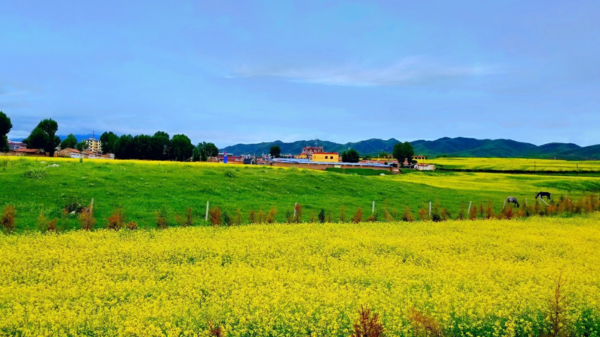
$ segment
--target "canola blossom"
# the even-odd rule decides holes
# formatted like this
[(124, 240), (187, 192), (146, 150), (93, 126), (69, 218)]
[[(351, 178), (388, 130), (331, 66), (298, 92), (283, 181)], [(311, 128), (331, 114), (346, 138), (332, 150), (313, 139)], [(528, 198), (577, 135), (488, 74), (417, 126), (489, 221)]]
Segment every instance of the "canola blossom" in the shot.
[(521, 158), (466, 158), (443, 157), (424, 160), (425, 162), (438, 165), (444, 168), (451, 169), (493, 171), (552, 171), (563, 172), (567, 171), (572, 172), (596, 172), (600, 171), (600, 161), (573, 161), (561, 160), (541, 159), (533, 158), (529, 159)]
[(359, 306), (367, 306), (380, 315), (388, 336), (415, 336), (415, 326), (408, 316), (412, 308), (426, 314), (440, 324), (448, 335), (475, 336), (538, 336), (550, 331), (552, 323), (549, 307), (560, 274), (565, 280), (562, 290), (566, 300), (561, 323), (574, 335), (600, 336), (600, 216), (570, 218), (535, 218), (519, 221), (494, 220), (402, 223), (255, 225), (235, 227), (193, 227), (130, 231), (75, 231), (59, 234), (31, 232), (0, 236), (0, 335), (46, 336), (69, 335), (172, 336), (208, 336), (208, 322), (223, 327), (226, 336), (350, 336)]

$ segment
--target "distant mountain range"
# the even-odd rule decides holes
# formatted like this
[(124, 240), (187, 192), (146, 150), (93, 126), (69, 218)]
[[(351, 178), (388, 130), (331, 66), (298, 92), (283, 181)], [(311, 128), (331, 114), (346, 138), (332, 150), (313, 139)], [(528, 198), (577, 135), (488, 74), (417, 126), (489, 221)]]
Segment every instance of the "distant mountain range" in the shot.
[[(461, 137), (455, 138), (444, 137), (433, 141), (417, 140), (411, 142), (416, 154), (421, 154), (431, 157), (444, 155), (456, 157), (489, 157), (512, 158), (536, 158), (576, 160), (600, 160), (600, 145), (595, 145), (584, 147), (571, 143), (551, 143), (539, 146), (533, 144), (504, 139), (492, 140), (488, 139), (482, 140)], [(399, 141), (392, 138), (387, 140), (373, 139), (342, 144), (320, 140), (298, 141), (287, 143), (281, 141), (267, 142), (252, 144), (239, 144), (222, 148), (219, 150), (238, 155), (243, 154), (264, 154), (269, 153), (270, 147), (274, 145), (280, 145), (283, 154), (297, 154), (301, 152), (303, 147), (316, 145), (324, 147), (325, 151), (332, 152), (341, 152), (350, 148), (357, 150), (362, 155), (375, 155), (381, 152), (392, 153), (394, 145)], [(75, 135), (78, 141), (90, 138), (93, 134)], [(61, 135), (61, 139), (67, 138), (65, 135)], [(10, 139), (19, 141), (23, 139)], [(95, 135), (99, 140), (99, 135)]]
[(268, 154), (272, 145), (280, 145), (282, 154), (297, 154), (301, 152), (304, 147), (311, 146), (322, 146), (328, 152), (341, 152), (350, 148), (357, 150), (360, 154), (374, 154), (383, 151), (391, 152), (394, 146), (398, 141), (394, 139), (385, 140), (377, 139), (372, 139), (353, 143), (339, 144), (334, 142), (318, 140), (302, 141), (298, 141), (290, 143), (285, 143), (281, 141), (269, 142), (254, 144), (240, 144), (226, 147), (220, 150), (235, 154)]
[[(600, 145), (583, 147), (570, 143), (551, 143), (539, 146), (533, 144), (504, 139), (490, 140), (481, 140), (470, 138), (450, 138), (446, 137), (431, 141), (419, 140), (411, 142), (417, 154), (423, 154), (430, 157), (445, 155), (459, 157), (543, 158), (553, 159), (552, 158), (572, 160), (600, 160)], [(325, 151), (332, 152), (340, 152), (350, 148), (357, 150), (361, 155), (376, 154), (383, 152), (391, 153), (398, 140), (392, 138), (388, 140), (373, 139), (352, 143), (341, 144), (327, 141), (300, 141), (285, 143), (280, 141), (251, 144), (239, 144), (223, 148), (220, 150), (235, 154), (259, 154), (268, 153), (272, 145), (280, 145), (282, 154), (297, 154), (301, 152), (303, 147), (316, 145), (324, 147)]]

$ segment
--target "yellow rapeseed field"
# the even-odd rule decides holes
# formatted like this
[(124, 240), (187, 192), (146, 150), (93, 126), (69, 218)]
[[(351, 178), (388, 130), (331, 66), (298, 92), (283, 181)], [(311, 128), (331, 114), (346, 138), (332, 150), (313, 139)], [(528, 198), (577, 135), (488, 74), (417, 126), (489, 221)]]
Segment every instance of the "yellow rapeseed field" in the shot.
[(425, 160), (425, 162), (442, 166), (447, 168), (477, 170), (504, 171), (569, 171), (576, 172), (578, 169), (580, 172), (591, 171), (600, 171), (600, 161), (571, 161), (561, 160), (539, 159), (509, 158), (438, 158)]
[[(126, 160), (114, 159), (80, 159), (87, 163), (108, 164), (127, 164), (138, 165), (169, 166), (188, 166), (202, 168), (242, 167), (251, 167), (256, 168), (265, 166), (237, 164), (229, 164), (210, 162), (190, 162), (168, 161), (142, 160), (138, 160), (130, 159)], [(57, 163), (78, 162), (81, 160), (74, 158), (52, 157), (36, 157), (14, 156), (0, 156), (0, 160), (13, 161), (32, 161), (52, 163)], [(283, 167), (271, 167), (269, 168), (278, 169), (287, 169)]]
[(226, 336), (349, 336), (360, 306), (364, 304), (380, 315), (388, 336), (413, 336), (418, 325), (409, 319), (411, 309), (416, 309), (440, 325), (448, 335), (473, 336), (539, 336), (552, 330), (551, 303), (560, 274), (563, 280), (560, 296), (565, 296), (557, 322), (569, 332), (579, 335), (598, 336), (600, 329), (600, 220), (597, 214), (579, 218), (532, 218), (520, 221), (495, 220), (403, 223), (252, 225), (237, 227), (182, 227), (163, 230), (71, 232), (60, 234), (24, 233), (0, 236), (0, 335), (46, 336), (69, 335), (176, 336), (208, 336), (208, 322), (224, 328)]

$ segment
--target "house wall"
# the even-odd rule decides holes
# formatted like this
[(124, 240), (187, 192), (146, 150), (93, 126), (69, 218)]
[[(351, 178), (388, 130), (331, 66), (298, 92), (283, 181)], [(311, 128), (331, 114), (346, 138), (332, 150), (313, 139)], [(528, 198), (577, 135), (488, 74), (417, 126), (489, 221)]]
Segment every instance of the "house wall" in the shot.
[(339, 154), (325, 153), (314, 153), (312, 156), (312, 161), (321, 162), (339, 162)]
[(434, 171), (435, 169), (435, 165), (416, 165), (415, 168), (416, 170), (423, 171)]

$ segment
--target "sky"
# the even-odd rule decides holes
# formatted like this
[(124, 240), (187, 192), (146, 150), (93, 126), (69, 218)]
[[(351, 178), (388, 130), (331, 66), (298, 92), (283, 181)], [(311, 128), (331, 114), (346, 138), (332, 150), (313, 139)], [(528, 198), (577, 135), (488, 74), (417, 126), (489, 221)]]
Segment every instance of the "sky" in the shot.
[(433, 1), (289, 1), (283, 0), (261, 1), (135, 1), (59, 1), (1, 0), (0, 5), (0, 109), (12, 119), (13, 128), (8, 138), (26, 137), (42, 118), (52, 118), (58, 122), (60, 135), (110, 131), (120, 134), (152, 134), (158, 130), (189, 136), (193, 142), (210, 141), (221, 147), (241, 143), (319, 139), (344, 143), (373, 138), (408, 140), (465, 137), (484, 139), (512, 139), (540, 145), (551, 142), (572, 142), (583, 146), (600, 144), (600, 1), (504, 1)]

